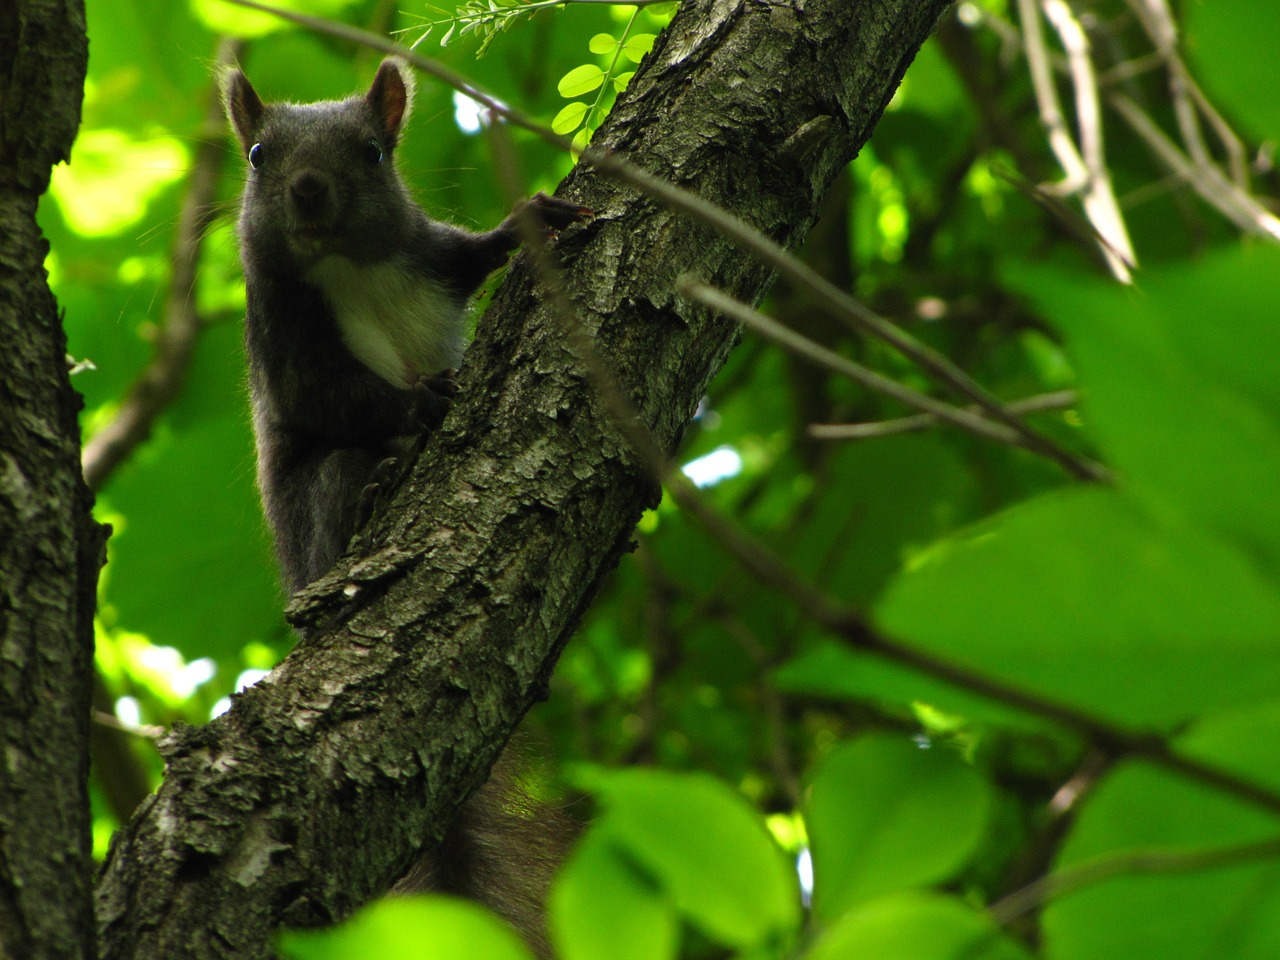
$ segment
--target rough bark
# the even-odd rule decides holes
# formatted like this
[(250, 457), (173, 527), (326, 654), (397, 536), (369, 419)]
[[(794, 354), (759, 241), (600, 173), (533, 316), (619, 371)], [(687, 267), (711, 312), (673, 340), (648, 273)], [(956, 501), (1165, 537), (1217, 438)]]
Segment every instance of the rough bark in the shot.
[[(291, 610), (307, 637), (267, 680), (238, 697), (230, 713), (205, 728), (177, 730), (164, 746), (169, 770), (164, 784), (117, 840), (98, 888), (99, 917), (107, 957), (261, 957), (275, 925), (333, 921), (387, 886), (483, 776), (520, 717), (541, 694), (558, 654), (657, 491), (610, 424), (524, 262), (517, 259), (464, 364), (461, 398), (391, 504), (332, 573), (301, 594)], [(813, 224), (825, 188), (863, 143), (947, 0), (686, 0), (595, 141), (737, 213), (786, 246), (796, 246)], [(597, 219), (560, 242), (566, 282), (592, 335), (661, 445), (672, 451), (738, 334), (735, 325), (691, 307), (672, 293), (677, 276), (689, 271), (750, 302), (761, 298), (770, 274), (723, 239), (588, 169), (577, 169), (560, 192), (597, 210)]]
[(0, 930), (0, 957), (87, 958), (94, 955), (88, 792), (88, 737), (93, 605), (104, 537), (89, 515), (92, 502), (79, 469), (78, 397), (68, 381), (65, 337), (43, 266), (48, 247), (35, 222), (36, 203), (48, 185), (52, 164), (67, 158), (79, 121), (87, 54), (83, 4), (74, 0), (19, 0), (0, 11), (0, 344), (0, 550)]

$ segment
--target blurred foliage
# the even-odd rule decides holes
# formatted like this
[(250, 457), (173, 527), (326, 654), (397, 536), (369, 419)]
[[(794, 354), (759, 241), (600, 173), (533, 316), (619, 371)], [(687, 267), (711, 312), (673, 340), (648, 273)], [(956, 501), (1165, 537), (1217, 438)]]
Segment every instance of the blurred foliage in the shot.
[[(1249, 240), (1157, 163), (1135, 132), (1107, 117), (1107, 162), (1141, 266), (1130, 290), (1107, 279), (1067, 223), (1017, 185), (1057, 177), (1001, 2), (962, 5), (919, 54), (873, 138), (836, 188), (803, 256), (827, 276), (950, 357), (1001, 398), (1074, 388), (1080, 403), (1033, 417), (1046, 435), (1115, 469), (1114, 486), (1081, 488), (1045, 459), (943, 428), (843, 443), (812, 438), (809, 423), (874, 422), (912, 413), (748, 338), (713, 385), (679, 457), (697, 465), (705, 496), (829, 595), (868, 613), (885, 634), (990, 679), (1125, 729), (1162, 735), (1179, 751), (1280, 792), (1280, 250)], [(550, 700), (528, 719), (558, 791), (597, 798), (595, 825), (571, 857), (553, 898), (552, 932), (561, 957), (1079, 957), (1270, 957), (1280, 941), (1280, 858), (1209, 853), (1277, 838), (1276, 820), (1238, 797), (1137, 759), (1114, 764), (1105, 747), (1035, 711), (873, 656), (820, 629), (790, 599), (761, 587), (668, 501), (641, 523), (636, 553), (622, 563), (561, 660)], [(181, 395), (98, 496), (99, 517), (114, 524), (99, 613), (99, 670), (119, 721), (140, 733), (122, 760), (161, 775), (146, 735), (175, 722), (203, 723), (289, 648), (280, 592), (256, 498), (239, 329), (244, 304), (231, 226), (240, 168), (230, 142), (194, 291), (168, 289), (173, 236), (204, 120), (219, 30), (251, 37), (241, 61), (263, 94), (302, 101), (343, 95), (368, 81), (378, 57), (212, 0), (89, 0), (91, 59), (82, 132), (40, 213), (73, 356), (94, 364), (77, 375), (87, 436), (108, 422), (151, 355), (167, 298), (194, 296), (205, 327)], [(455, 33), (435, 55), (547, 124), (563, 110), (567, 79), (592, 77), (587, 99), (621, 88), (618, 64), (639, 58), (631, 8), (574, 5), (537, 12), (495, 33)], [(1269, 153), (1280, 130), (1267, 64), (1280, 34), (1274, 9), (1245, 0), (1183, 3), (1189, 61), (1222, 115), (1242, 133), (1257, 193), (1278, 193)], [(441, 85), (424, 79), (400, 165), (432, 215), (479, 228), (504, 214), (479, 123)], [(290, 957), (525, 956), (502, 928), (472, 907), (447, 901), (381, 903), (337, 936), (293, 935), (283, 945)], [(923, 391), (939, 389), (885, 345), (858, 337), (813, 310), (802, 291), (779, 285), (764, 308), (807, 336)], [(1011, 916), (986, 909), (1037, 880), (1103, 859), (1185, 853), (1179, 869), (1124, 869)], [(1080, 4), (1113, 67), (1144, 54), (1131, 2)], [(369, 0), (297, 5), (378, 29), (413, 28), (433, 14)], [(516, 132), (529, 191), (553, 188), (572, 161)], [(1118, 72), (1116, 82), (1172, 129), (1163, 71)], [(98, 760), (93, 788), (100, 854), (121, 811), (104, 800), (117, 771)]]

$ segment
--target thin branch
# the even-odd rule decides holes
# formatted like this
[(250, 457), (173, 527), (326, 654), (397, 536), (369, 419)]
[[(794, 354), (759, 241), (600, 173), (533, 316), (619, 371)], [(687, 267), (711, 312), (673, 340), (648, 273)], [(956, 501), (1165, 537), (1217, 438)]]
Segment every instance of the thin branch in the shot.
[[(820, 440), (860, 440), (931, 429), (939, 424), (940, 418), (930, 412), (884, 421), (849, 424), (812, 424), (807, 429), (808, 436)], [(1069, 408), (1077, 404), (1078, 396), (1075, 390), (1062, 390), (1028, 397), (1007, 404), (1009, 410), (1020, 415)], [(969, 407), (966, 412), (977, 413), (979, 408)]]
[(1106, 241), (1102, 249), (1112, 274), (1122, 283), (1131, 283), (1131, 270), (1137, 262), (1110, 180), (1103, 145), (1102, 117), (1099, 106), (1097, 82), (1093, 67), (1088, 40), (1084, 30), (1064, 0), (1043, 0), (1046, 15), (1057, 31), (1068, 57), (1068, 66), (1075, 90), (1077, 122), (1086, 175), (1082, 188), (1082, 202), (1087, 217)]
[(1280, 240), (1280, 219), (1228, 180), (1215, 166), (1201, 167), (1188, 158), (1177, 146), (1128, 95), (1113, 92), (1108, 95), (1108, 102), (1146, 144), (1153, 153), (1207, 202), (1243, 231)]
[(679, 293), (737, 321), (784, 348), (869, 389), (883, 394), (911, 407), (928, 412), (933, 417), (985, 438), (1008, 444), (1018, 444), (1021, 439), (1017, 433), (967, 410), (954, 407), (904, 385), (820, 345), (714, 287), (696, 280), (685, 278), (676, 284)]
[[(177, 396), (186, 379), (194, 349), (204, 325), (195, 308), (198, 267), (205, 232), (214, 215), (216, 191), (225, 150), (225, 123), (219, 98), (211, 91), (197, 144), (189, 187), (181, 208), (172, 253), (173, 267), (168, 297), (164, 308), (164, 319), (156, 335), (154, 357), (133, 384), (113, 419), (86, 442), (81, 456), (86, 484), (94, 491), (100, 490), (114, 471), (149, 437), (155, 421)], [(219, 65), (236, 61), (243, 46), (241, 41), (221, 40), (216, 58)]]
[(1051, 61), (1044, 37), (1036, 0), (1018, 0), (1019, 17), (1022, 28), (1023, 46), (1028, 62), (1034, 91), (1041, 122), (1046, 132), (1049, 144), (1066, 177), (1056, 188), (1061, 194), (1072, 194), (1083, 188), (1088, 180), (1088, 170), (1068, 131), (1054, 81)]
[(1178, 51), (1178, 34), (1172, 12), (1165, 0), (1129, 0), (1129, 6), (1134, 11), (1169, 73), (1170, 90), (1183, 140), (1193, 161), (1199, 166), (1212, 166), (1212, 160), (1200, 134), (1199, 124), (1193, 104), (1210, 124), (1227, 154), (1232, 179), (1239, 190), (1249, 193), (1249, 181), (1244, 145), (1240, 138), (1208, 99), (1195, 81)]
[(1004, 925), (1050, 901), (1117, 877), (1136, 874), (1164, 874), (1226, 869), (1250, 863), (1280, 858), (1280, 837), (1268, 840), (1232, 846), (1191, 851), (1137, 850), (1108, 855), (1054, 872), (1022, 887), (990, 906), (988, 912), (997, 924)]

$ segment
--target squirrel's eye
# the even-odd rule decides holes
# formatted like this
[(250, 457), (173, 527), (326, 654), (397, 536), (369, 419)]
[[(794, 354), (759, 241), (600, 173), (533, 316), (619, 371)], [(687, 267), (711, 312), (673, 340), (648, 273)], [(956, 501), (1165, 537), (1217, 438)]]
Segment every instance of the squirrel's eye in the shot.
[(367, 163), (374, 164), (381, 163), (384, 158), (383, 149), (376, 139), (370, 138), (363, 147), (363, 156)]
[(250, 149), (248, 155), (248, 159), (251, 166), (255, 169), (260, 167), (264, 159), (264, 151), (261, 143), (256, 143)]

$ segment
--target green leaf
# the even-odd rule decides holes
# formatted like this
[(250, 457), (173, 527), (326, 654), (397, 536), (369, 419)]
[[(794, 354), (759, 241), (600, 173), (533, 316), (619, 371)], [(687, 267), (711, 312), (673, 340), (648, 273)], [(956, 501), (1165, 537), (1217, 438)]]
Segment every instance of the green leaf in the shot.
[(1203, 712), (1271, 700), (1280, 688), (1280, 659), (1275, 648), (1280, 629), (1280, 598), (1249, 561), (1229, 544), (1185, 526), (1156, 524), (1117, 491), (1092, 488), (1048, 496), (1029, 502), (938, 546), (891, 587), (879, 609), (880, 625), (890, 634), (979, 673), (1130, 725), (1152, 724), (1171, 727)]
[[(870, 902), (850, 912), (822, 935), (805, 955), (806, 960), (983, 960), (1031, 960), (1031, 953), (1009, 938), (986, 917), (956, 899), (930, 894), (910, 893), (887, 896)], [(1136, 955), (1117, 952), (1116, 957)]]
[(1268, 93), (1275, 85), (1273, 66), (1276, 38), (1280, 36), (1280, 5), (1273, 2), (1260, 3), (1255, 0), (1204, 0), (1186, 5), (1187, 45), (1193, 56), (1195, 74), (1219, 100), (1218, 104), (1228, 115), (1242, 118), (1253, 127), (1252, 132), (1260, 139), (1280, 135), (1280, 103)]
[(589, 109), (587, 103), (577, 101), (566, 105), (560, 110), (552, 121), (551, 125), (554, 132), (561, 135), (567, 134), (577, 129), (582, 123)]
[(613, 82), (616, 92), (621, 92), (625, 89), (634, 75), (635, 71), (629, 71), (614, 75)]
[(598, 66), (594, 64), (584, 64), (571, 70), (560, 79), (557, 88), (561, 96), (567, 99), (578, 97), (598, 89), (604, 82), (604, 71)]
[(588, 48), (593, 54), (602, 55), (612, 53), (616, 48), (618, 43), (617, 39), (610, 34), (606, 33), (600, 33), (593, 36), (588, 43)]
[(814, 911), (824, 922), (832, 921), (856, 903), (887, 893), (949, 879), (973, 854), (984, 833), (992, 802), (986, 783), (957, 756), (941, 748), (923, 749), (903, 736), (867, 736), (839, 748), (825, 758), (813, 783), (807, 818), (814, 865)]
[(656, 35), (651, 33), (637, 33), (629, 37), (623, 47), (623, 54), (634, 63), (639, 63), (652, 48), (656, 39)]
[(793, 932), (799, 920), (798, 877), (771, 839), (758, 815), (734, 791), (706, 775), (681, 775), (657, 770), (631, 769), (602, 774), (587, 786), (600, 796), (605, 812), (596, 829), (644, 870), (686, 916), (710, 938), (739, 950), (751, 949)]
[(490, 960), (533, 960), (530, 951), (505, 924), (473, 902), (435, 896), (428, 898), (394, 898), (382, 900), (363, 910), (345, 924), (328, 930), (288, 931), (280, 935), (280, 948), (289, 960), (353, 960), (375, 957), (379, 960), (469, 960), (480, 957)]
[(1280, 249), (1269, 245), (1226, 252), (1169, 270), (1144, 273), (1137, 292), (1046, 271), (1031, 271), (1020, 283), (1062, 330), (1085, 383), (1082, 402), (1086, 423), (1131, 491), (1157, 512), (1176, 511), (1229, 537), (1260, 557), (1280, 583), (1280, 513), (1274, 498), (1261, 493), (1275, 488), (1280, 472), (1280, 379), (1275, 376), (1275, 357), (1280, 355), (1280, 326), (1275, 320), (1273, 305), (1280, 300)]
[[(1050, 901), (1042, 916), (1046, 957), (1050, 960), (1094, 960), (1101, 957), (1158, 957), (1162, 960), (1200, 960), (1207, 957), (1262, 960), (1273, 956), (1280, 937), (1280, 863), (1246, 859), (1203, 869), (1137, 869), (1075, 889)], [(1170, 773), (1131, 762), (1113, 771), (1088, 798), (1059, 858), (1057, 868), (1099, 864), (1099, 857), (1138, 857), (1150, 865), (1158, 854), (1187, 856), (1276, 838), (1276, 819), (1222, 793)]]
[(577, 847), (556, 880), (550, 903), (550, 930), (561, 960), (594, 960), (603, 956), (615, 960), (665, 960), (676, 956), (679, 929), (674, 906), (598, 831), (592, 831)]

